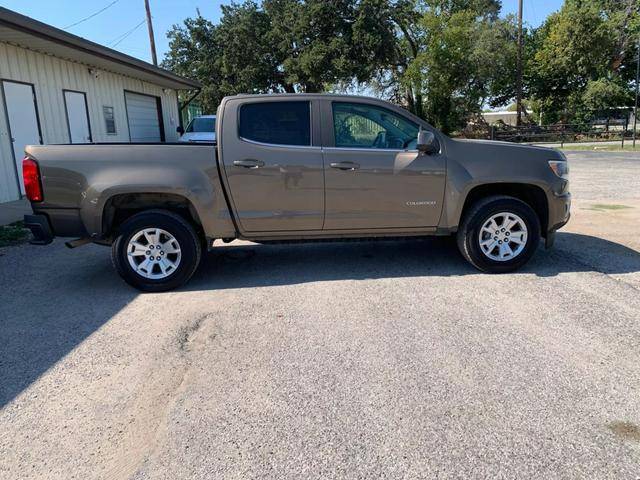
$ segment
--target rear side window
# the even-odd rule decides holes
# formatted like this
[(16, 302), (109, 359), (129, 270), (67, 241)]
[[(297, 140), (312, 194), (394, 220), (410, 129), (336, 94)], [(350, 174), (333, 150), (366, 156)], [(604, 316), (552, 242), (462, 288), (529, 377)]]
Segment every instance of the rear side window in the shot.
[(242, 105), (240, 111), (240, 122), (239, 133), (242, 138), (258, 142), (270, 144), (302, 146), (311, 146), (310, 101), (289, 101), (287, 102), (264, 102)]

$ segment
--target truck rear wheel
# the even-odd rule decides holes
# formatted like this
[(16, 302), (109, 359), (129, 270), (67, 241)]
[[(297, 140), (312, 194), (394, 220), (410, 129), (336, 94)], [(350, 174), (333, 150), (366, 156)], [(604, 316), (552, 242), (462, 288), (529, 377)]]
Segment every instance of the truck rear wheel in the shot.
[(503, 196), (492, 196), (480, 200), (469, 209), (457, 233), (457, 241), (459, 249), (466, 260), (479, 270), (490, 273), (501, 273), (516, 270), (525, 264), (534, 254), (540, 239), (540, 222), (534, 210), (526, 203), (513, 197)]
[(112, 247), (112, 261), (119, 275), (130, 285), (144, 292), (157, 292), (170, 290), (179, 287), (189, 280), (199, 264), (201, 255), (201, 241), (192, 226), (179, 215), (163, 210), (151, 210), (136, 214), (123, 223), (119, 229), (119, 233)]

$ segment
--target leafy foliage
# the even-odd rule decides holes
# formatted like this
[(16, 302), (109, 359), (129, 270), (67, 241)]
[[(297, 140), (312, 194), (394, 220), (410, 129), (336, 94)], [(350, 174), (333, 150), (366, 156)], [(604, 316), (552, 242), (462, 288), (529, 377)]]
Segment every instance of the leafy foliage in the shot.
[(529, 94), (540, 102), (546, 122), (563, 121), (581, 121), (587, 119), (596, 110), (626, 106), (631, 102), (630, 82), (635, 72), (635, 42), (631, 40), (638, 37), (639, 6), (636, 1), (606, 0), (567, 0), (560, 11), (550, 16), (536, 34), (538, 47), (529, 62)]
[(23, 242), (27, 240), (29, 236), (29, 231), (24, 227), (24, 223), (21, 221), (6, 225), (0, 225), (0, 247), (5, 247), (18, 244)]
[[(222, 19), (216, 25), (201, 17), (191, 18), (169, 31), (170, 49), (162, 65), (179, 74), (200, 80), (204, 87), (199, 99), (206, 111), (213, 112), (223, 96), (241, 93), (306, 92), (360, 88), (400, 104), (447, 132), (461, 129), (485, 108), (506, 106), (515, 98), (516, 46), (517, 27), (514, 16), (500, 17), (501, 0), (282, 0), (245, 1), (222, 7)], [(538, 115), (542, 112), (545, 122), (584, 121), (595, 112), (630, 104), (632, 100), (636, 42), (640, 35), (639, 2), (635, 0), (566, 0), (562, 8), (550, 16), (540, 28), (524, 30), (524, 84), (527, 109)]]
[(339, 82), (363, 81), (371, 77), (375, 69), (386, 62), (395, 41), (390, 21), (384, 21), (383, 13), (386, 3), (380, 0), (337, 0), (329, 2), (322, 0), (266, 0), (259, 5), (252, 1), (222, 7), (223, 13), (220, 25), (214, 25), (201, 17), (186, 20), (183, 26), (174, 26), (169, 33), (170, 49), (163, 63), (164, 67), (198, 80), (205, 85), (200, 99), (206, 111), (214, 111), (222, 96), (243, 93), (292, 92), (318, 92)]
[(392, 16), (397, 26), (397, 36), (396, 61), (374, 82), (381, 92), (390, 92), (393, 99), (404, 104), (417, 115), (425, 118), (446, 132), (461, 128), (472, 116), (480, 113), (484, 104), (502, 104), (514, 96), (513, 75), (516, 59), (515, 26), (512, 18), (499, 20), (500, 2), (493, 0), (429, 0), (420, 2), (403, 1), (395, 4)]

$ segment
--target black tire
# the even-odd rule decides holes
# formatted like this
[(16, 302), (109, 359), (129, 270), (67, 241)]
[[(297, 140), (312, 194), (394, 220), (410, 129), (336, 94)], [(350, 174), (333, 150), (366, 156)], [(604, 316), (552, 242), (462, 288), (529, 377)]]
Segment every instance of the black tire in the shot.
[[(145, 292), (158, 292), (172, 290), (186, 283), (195, 272), (200, 262), (202, 247), (202, 242), (192, 226), (181, 216), (165, 210), (150, 210), (133, 215), (119, 227), (118, 234), (112, 246), (111, 256), (114, 267), (125, 282), (138, 289)], [(135, 270), (129, 263), (127, 247), (132, 237), (142, 230), (149, 228), (159, 228), (171, 234), (178, 243), (180, 248), (180, 261), (174, 271), (164, 278), (158, 279), (147, 278)]]
[[(540, 240), (540, 221), (535, 211), (526, 203), (516, 198), (507, 196), (490, 196), (482, 199), (473, 204), (466, 214), (457, 232), (457, 243), (460, 251), (466, 260), (479, 270), (489, 273), (503, 273), (513, 271), (521, 267), (528, 262), (535, 252)], [(527, 239), (524, 247), (520, 253), (512, 259), (503, 261), (494, 260), (485, 255), (480, 245), (480, 231), (485, 222), (489, 220), (492, 216), (502, 212), (511, 213), (519, 216), (525, 223), (527, 230)]]

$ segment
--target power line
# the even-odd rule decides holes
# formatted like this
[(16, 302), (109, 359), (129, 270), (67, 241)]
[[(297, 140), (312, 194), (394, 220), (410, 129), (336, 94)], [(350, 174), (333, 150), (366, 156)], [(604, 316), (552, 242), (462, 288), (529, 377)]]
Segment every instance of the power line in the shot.
[(121, 35), (117, 37), (113, 40), (107, 43), (112, 48), (116, 46), (133, 33), (142, 25), (146, 22), (146, 18), (145, 18), (133, 28)]
[(115, 47), (130, 35), (133, 33), (141, 26), (146, 22), (146, 19), (144, 19), (134, 27), (131, 29), (110, 42), (109, 43), (110, 47)]
[(65, 30), (75, 26), (83, 22), (92, 18), (101, 13), (112, 6), (120, 0), (115, 0), (100, 10), (76, 22), (65, 27), (62, 28), (65, 29)]

